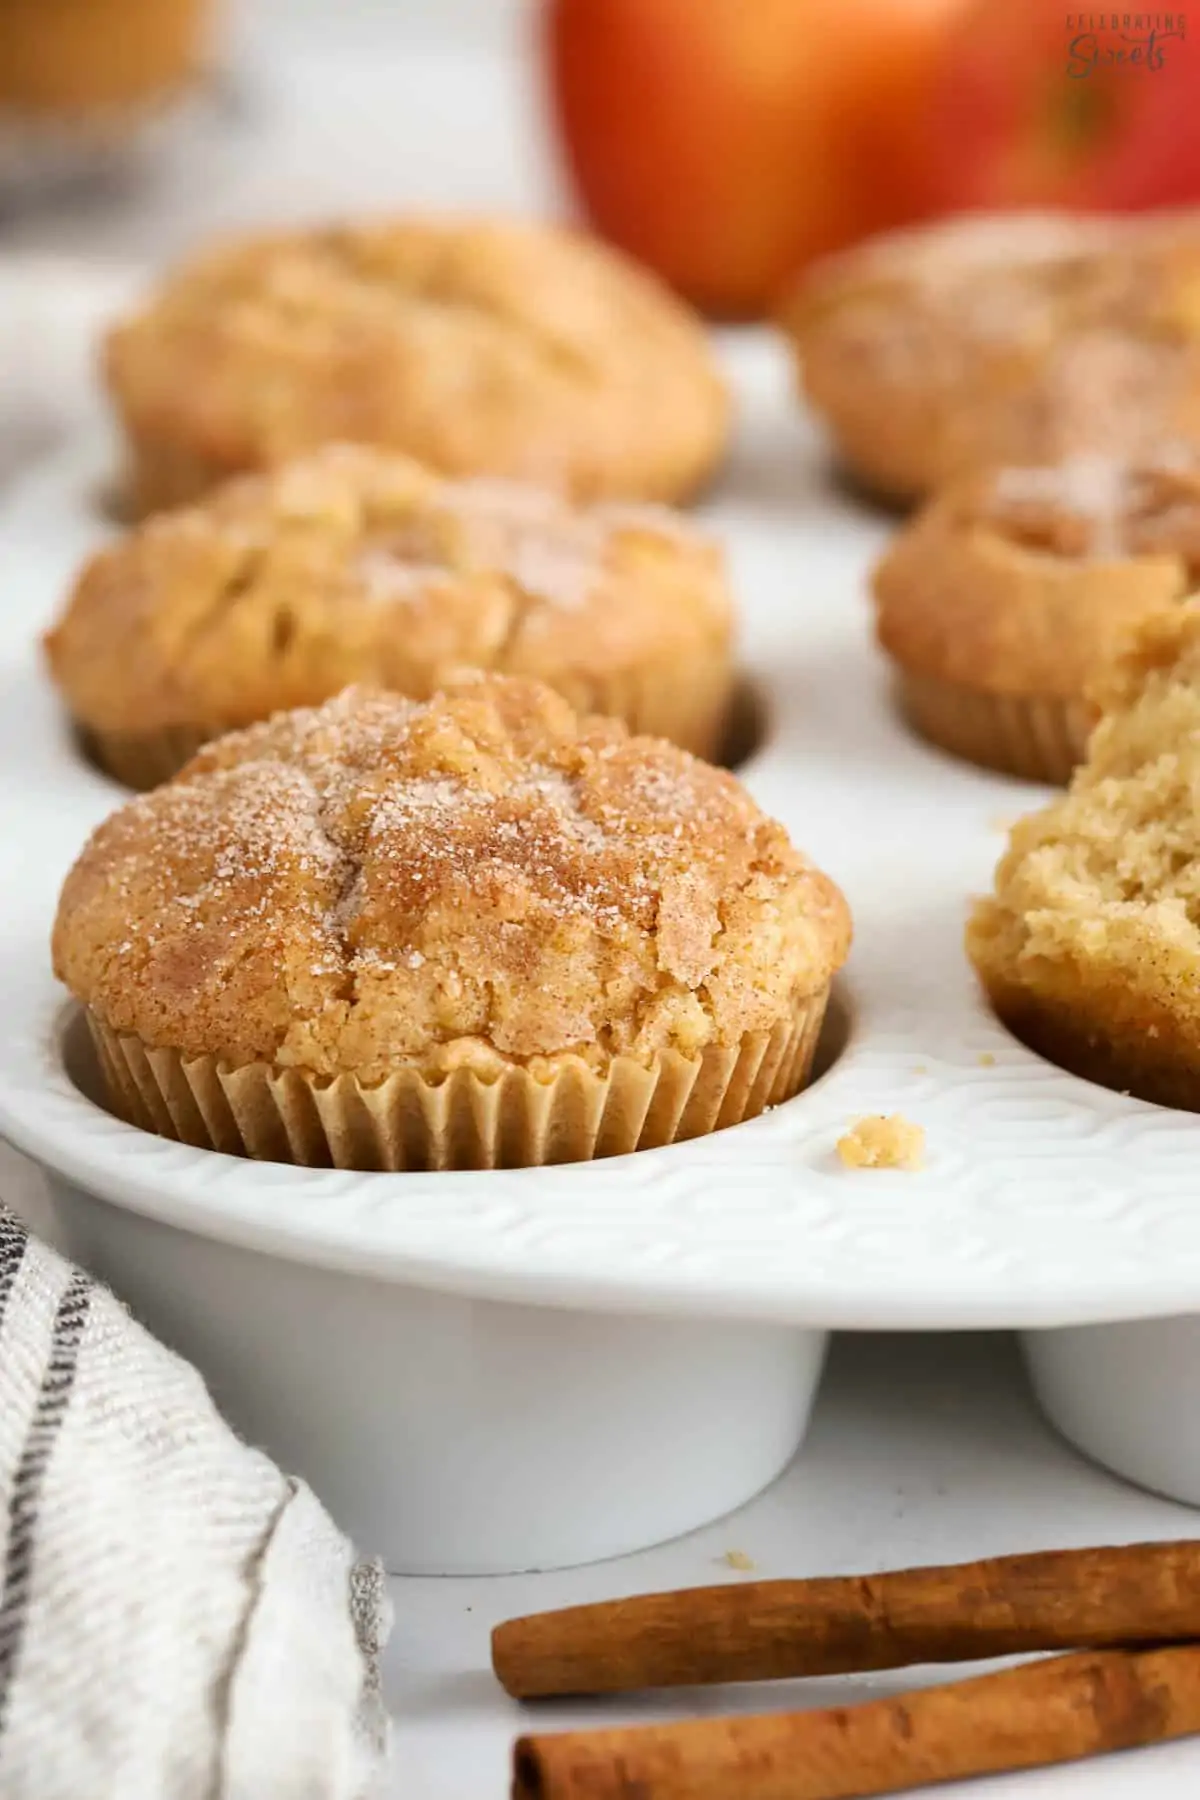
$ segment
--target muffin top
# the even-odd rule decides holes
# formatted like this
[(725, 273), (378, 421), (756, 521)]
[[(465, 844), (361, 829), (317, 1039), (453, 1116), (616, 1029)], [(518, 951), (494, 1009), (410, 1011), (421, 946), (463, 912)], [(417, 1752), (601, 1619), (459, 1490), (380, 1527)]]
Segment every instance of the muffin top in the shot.
[(764, 816), (735, 779), (661, 741), (632, 737), (615, 721), (581, 717), (546, 687), (514, 678), (475, 676), (424, 703), (353, 689), (318, 709), (290, 712), (209, 745), (173, 781), (117, 811), (92, 836), (64, 885), (53, 937), (55, 971), (114, 1030), (234, 1065), (262, 1059), (330, 1078), (348, 1070), (374, 1084), (407, 1058), (436, 1073), (469, 1063), (482, 1071), (572, 1053), (601, 1068), (616, 1053), (648, 1061), (668, 1049), (690, 1057), (786, 1019), (797, 996), (820, 991), (847, 954), (849, 915), (839, 890), (792, 847), (782, 827)]
[(962, 525), (977, 524), (1025, 548), (1063, 558), (1100, 562), (1152, 556), (1179, 557), (1189, 576), (1200, 567), (1200, 445), (1167, 444), (1138, 457), (1083, 453), (1050, 465), (1006, 467), (965, 484), (950, 503)]
[(168, 726), (232, 727), (252, 723), (283, 707), (317, 703), (349, 684), (367, 683), (426, 699), (455, 668), (468, 665), (531, 675), (568, 691), (704, 647), (728, 644), (733, 614), (717, 545), (665, 510), (612, 502), (583, 510), (541, 489), (485, 478), (448, 481), (402, 455), (333, 445), (281, 470), (227, 484), (202, 505), (158, 516), (91, 559), (46, 646), (50, 665), (76, 719), (95, 730), (145, 732)]
[(1200, 572), (1200, 451), (1180, 443), (1139, 458), (1084, 453), (1053, 464), (1012, 466), (970, 474), (950, 484), (893, 540), (874, 573), (878, 636), (889, 653), (911, 670), (999, 692), (1079, 696), (1143, 618), (1187, 594)]
[(1059, 254), (953, 255), (951, 243), (906, 262), (898, 254), (881, 258), (878, 267), (801, 290), (789, 316), (810, 392), (835, 417), (850, 381), (883, 403), (887, 394), (915, 408), (913, 458), (928, 462), (930, 478), (997, 461), (1049, 459), (1083, 451), (1146, 449), (1165, 437), (1200, 438), (1200, 231), (1181, 220), (1116, 235), (1112, 226), (1080, 221), (1083, 244), (1070, 232)]
[(977, 904), (968, 933), (969, 952), (1005, 1014), (1020, 1017), (1025, 1001), (1054, 1006), (1077, 1017), (1081, 1037), (1133, 1032), (1148, 1054), (1167, 1051), (1183, 1035), (1200, 1045), (1200, 740), (1200, 603), (1191, 601), (1156, 614), (1144, 623), (1125, 655), (1113, 663), (1095, 692), (1104, 713), (1068, 792), (1043, 810), (1017, 822), (997, 872), (994, 895)]
[(429, 218), (259, 236), (203, 253), (168, 277), (142, 311), (109, 334), (106, 378), (129, 427), (153, 444), (178, 447), (229, 472), (273, 464), (329, 441), (358, 441), (403, 449), (449, 474), (496, 473), (566, 487), (584, 497), (608, 494), (670, 499), (700, 483), (717, 458), (727, 433), (728, 400), (699, 321), (656, 280), (595, 241), (553, 227), (513, 222)]
[(803, 347), (821, 348), (826, 340), (855, 345), (885, 372), (916, 374), (915, 362), (932, 346), (940, 364), (949, 355), (961, 356), (968, 345), (1020, 341), (1035, 331), (1044, 331), (1059, 309), (1089, 284), (1097, 267), (1120, 267), (1121, 258), (1109, 261), (1114, 235), (1110, 222), (1041, 213), (1012, 216), (972, 215), (886, 235), (817, 264), (800, 279), (784, 306), (784, 323)]

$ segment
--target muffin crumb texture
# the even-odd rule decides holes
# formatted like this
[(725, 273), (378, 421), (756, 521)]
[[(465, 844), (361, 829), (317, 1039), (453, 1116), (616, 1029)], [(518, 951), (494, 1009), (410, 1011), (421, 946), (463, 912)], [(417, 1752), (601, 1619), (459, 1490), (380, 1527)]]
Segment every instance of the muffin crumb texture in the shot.
[(925, 1144), (925, 1129), (898, 1114), (863, 1116), (836, 1143), (837, 1154), (845, 1167), (853, 1169), (897, 1169), (915, 1171), (923, 1167)]
[(843, 897), (731, 777), (658, 740), (633, 738), (615, 721), (580, 717), (546, 687), (509, 678), (472, 677), (424, 704), (354, 689), (318, 709), (293, 712), (211, 744), (172, 782), (122, 808), (95, 832), (65, 884), (54, 935), (55, 970), (111, 1031), (194, 1056), (216, 1056), (232, 1067), (259, 1060), (327, 1079), (348, 1071), (368, 1085), (414, 1057), (435, 1077), (467, 1065), (485, 1078), (515, 1061), (549, 1080), (562, 1053), (601, 1069), (618, 1053), (649, 1063), (668, 1048), (688, 1058), (780, 1025), (801, 997), (821, 994), (846, 953), (850, 926)]
[(1067, 795), (1016, 824), (997, 871), (994, 895), (975, 906), (968, 932), (968, 949), (996, 1011), (1018, 1037), (1055, 1062), (1108, 1086), (1167, 1103), (1200, 1110), (1200, 1105), (1200, 841), (1200, 605), (1193, 600), (1149, 619), (1097, 691), (1104, 714)]

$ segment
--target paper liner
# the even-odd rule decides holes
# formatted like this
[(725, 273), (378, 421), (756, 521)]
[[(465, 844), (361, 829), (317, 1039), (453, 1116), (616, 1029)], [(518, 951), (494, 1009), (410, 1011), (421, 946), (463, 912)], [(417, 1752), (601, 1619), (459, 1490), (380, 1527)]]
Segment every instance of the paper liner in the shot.
[(798, 998), (788, 1017), (770, 1032), (750, 1033), (734, 1048), (710, 1048), (692, 1060), (668, 1051), (649, 1067), (620, 1056), (602, 1074), (571, 1058), (545, 1083), (515, 1064), (491, 1081), (466, 1068), (432, 1081), (415, 1068), (402, 1069), (377, 1086), (365, 1087), (351, 1074), (321, 1082), (299, 1071), (259, 1062), (231, 1069), (214, 1057), (192, 1058), (113, 1031), (91, 1011), (87, 1014), (113, 1107), (130, 1124), (200, 1147), (276, 1162), (364, 1170), (420, 1171), (527, 1167), (594, 1159), (683, 1141), (748, 1119), (797, 1093), (809, 1077), (828, 997), (828, 991)]
[[(623, 718), (633, 732), (664, 737), (709, 760), (719, 761), (725, 750), (733, 712), (733, 684), (729, 662), (723, 652), (681, 660), (667, 676), (658, 669), (608, 682), (596, 679), (566, 695), (581, 709)], [(115, 779), (134, 789), (148, 790), (172, 778), (203, 744), (230, 728), (188, 724), (142, 732), (98, 730), (77, 725), (79, 738), (89, 759)]]
[(903, 673), (899, 685), (899, 704), (920, 735), (958, 756), (982, 766), (1043, 783), (1066, 786), (1076, 765), (1082, 760), (1097, 715), (1084, 699), (999, 694), (921, 675)]
[(998, 1018), (1015, 1037), (1046, 1060), (1090, 1082), (1164, 1107), (1200, 1113), (1200, 1060), (1193, 1044), (1146, 1033), (1105, 1018), (1094, 994), (1089, 1013), (1073, 1007), (1068, 999), (1032, 993), (1016, 984), (987, 981), (988, 997)]
[(79, 726), (78, 733), (86, 755), (102, 770), (129, 787), (141, 790), (150, 789), (168, 780), (208, 741), (221, 731), (197, 726), (173, 726), (145, 732), (127, 732), (99, 731)]

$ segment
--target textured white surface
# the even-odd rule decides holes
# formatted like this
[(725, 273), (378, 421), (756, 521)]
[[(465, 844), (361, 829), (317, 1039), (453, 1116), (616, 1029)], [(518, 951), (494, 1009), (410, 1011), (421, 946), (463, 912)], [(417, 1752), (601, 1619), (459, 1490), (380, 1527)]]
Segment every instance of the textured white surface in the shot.
[[(1005, 820), (1038, 801), (1039, 791), (956, 764), (912, 740), (893, 715), (870, 637), (864, 578), (886, 524), (831, 490), (816, 445), (794, 413), (783, 354), (763, 337), (730, 344), (744, 414), (738, 452), (705, 512), (729, 546), (744, 622), (744, 660), (767, 698), (768, 740), (745, 774), (758, 797), (847, 889), (857, 937), (844, 992), (852, 1023), (846, 1052), (811, 1090), (763, 1119), (712, 1138), (615, 1162), (515, 1173), (391, 1177), (257, 1166), (168, 1143), (124, 1126), (81, 1098), (58, 1064), (59, 1003), (43, 948), (56, 888), (83, 835), (122, 795), (81, 762), (32, 663), (31, 641), (58, 603), (69, 568), (101, 528), (90, 505), (108, 466), (106, 444), (73, 451), (14, 492), (4, 516), (7, 602), (0, 628), (0, 753), (24, 774), (0, 796), (0, 878), (21, 864), (0, 961), (7, 1006), (0, 1024), (0, 1121), (13, 1140), (103, 1196), (202, 1232), (312, 1260), (484, 1296), (617, 1309), (709, 1313), (855, 1328), (1049, 1325), (1166, 1314), (1200, 1308), (1200, 1211), (1194, 1203), (1200, 1121), (1093, 1087), (1052, 1068), (1011, 1040), (983, 1008), (960, 945), (968, 894), (987, 884)], [(847, 1172), (833, 1153), (837, 1136), (857, 1114), (895, 1110), (926, 1127), (928, 1154), (923, 1172)]]

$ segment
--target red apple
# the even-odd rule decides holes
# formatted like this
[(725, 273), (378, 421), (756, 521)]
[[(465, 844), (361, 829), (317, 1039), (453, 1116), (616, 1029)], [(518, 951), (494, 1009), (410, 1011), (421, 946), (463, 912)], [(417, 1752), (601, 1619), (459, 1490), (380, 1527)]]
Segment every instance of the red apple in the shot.
[(812, 256), (914, 215), (915, 134), (941, 34), (964, 0), (546, 0), (545, 41), (554, 108), (567, 159), (585, 210), (598, 230), (658, 271), (694, 302), (719, 315), (753, 315), (768, 306), (787, 277)]
[(923, 169), (920, 204), (934, 209), (1044, 203), (1117, 210), (1200, 200), (1200, 16), (1194, 40), (1185, 35), (1186, 11), (1064, 6), (1063, 0), (976, 0), (949, 26), (936, 65), (919, 154)]

